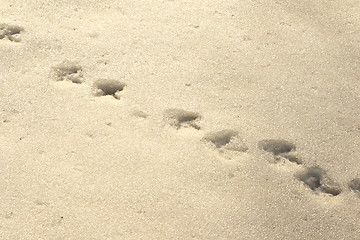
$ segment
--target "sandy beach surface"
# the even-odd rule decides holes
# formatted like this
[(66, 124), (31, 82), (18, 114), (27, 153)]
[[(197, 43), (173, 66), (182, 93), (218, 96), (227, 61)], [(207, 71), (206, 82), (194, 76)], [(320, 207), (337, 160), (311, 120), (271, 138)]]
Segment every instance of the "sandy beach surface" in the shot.
[(100, 0), (0, 0), (0, 240), (30, 239), (59, 240), (177, 239), (302, 240), (360, 240), (360, 4), (358, 0), (242, 0), (206, 0), (202, 1), (180, 0)]

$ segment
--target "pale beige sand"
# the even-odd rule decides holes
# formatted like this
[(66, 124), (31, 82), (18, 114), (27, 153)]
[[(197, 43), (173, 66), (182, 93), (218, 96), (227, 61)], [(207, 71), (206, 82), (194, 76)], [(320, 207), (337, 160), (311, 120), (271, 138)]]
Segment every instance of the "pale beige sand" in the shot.
[(0, 54), (0, 239), (272, 239), (360, 240), (360, 181), (355, 181), (360, 175), (360, 67), (360, 2), (353, 0), (315, 1), (265, 0), (249, 1), (219, 0), (215, 1), (165, 0), (117, 1), (51, 0), (0, 0), (0, 7)]

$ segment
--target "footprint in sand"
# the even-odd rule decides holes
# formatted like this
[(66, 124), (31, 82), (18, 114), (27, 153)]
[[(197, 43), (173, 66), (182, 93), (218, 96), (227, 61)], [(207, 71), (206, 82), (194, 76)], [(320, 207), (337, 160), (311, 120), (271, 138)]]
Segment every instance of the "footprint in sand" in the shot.
[(149, 114), (141, 110), (133, 110), (132, 112), (132, 116), (133, 116), (139, 119), (146, 119), (149, 115)]
[(295, 174), (296, 179), (304, 183), (305, 185), (306, 186), (312, 190), (317, 193), (323, 193), (335, 196), (339, 195), (342, 191), (342, 190), (338, 183), (335, 182), (327, 176), (326, 171), (319, 167), (312, 167), (302, 170)]
[(355, 192), (360, 198), (360, 178), (355, 178), (348, 183), (348, 187), (351, 191)]
[(95, 81), (93, 85), (93, 95), (98, 97), (103, 96), (109, 96), (107, 95), (114, 97), (114, 98), (119, 100), (120, 98), (120, 94), (123, 90), (125, 88), (126, 84), (117, 80), (113, 79), (99, 79)]
[(201, 130), (201, 125), (200, 127), (199, 122), (202, 118), (200, 114), (196, 112), (187, 111), (182, 109), (177, 109), (173, 108), (175, 109), (169, 109), (165, 110), (164, 115), (164, 120), (171, 126), (175, 127), (176, 129), (185, 128), (193, 128), (197, 130)]
[(56, 81), (69, 81), (73, 83), (80, 84), (84, 82), (83, 74), (82, 70), (82, 66), (80, 65), (76, 62), (66, 60), (61, 63), (53, 67), (52, 68), (54, 77)]
[(25, 31), (23, 30), (25, 29), (21, 27), (16, 25), (9, 25), (4, 23), (0, 23), (0, 39), (7, 39), (13, 42), (21, 42), (21, 32)]
[(282, 159), (285, 159), (291, 162), (298, 164), (302, 164), (302, 160), (299, 158), (295, 152), (296, 150), (296, 145), (288, 141), (280, 139), (267, 139), (260, 141), (258, 144), (258, 148), (262, 150), (273, 154), (276, 162)]
[(248, 148), (241, 137), (237, 131), (229, 129), (225, 129), (220, 131), (208, 133), (203, 137), (203, 141), (211, 143), (214, 146), (220, 151), (227, 150), (241, 152), (245, 152), (249, 149)]
[[(302, 167), (302, 169), (294, 174), (295, 178), (306, 186), (312, 190), (317, 193), (323, 193), (335, 196), (339, 195), (342, 191), (340, 185), (328, 177), (325, 170), (319, 167), (314, 167), (306, 168)], [(296, 145), (288, 141), (280, 139), (266, 139), (258, 142), (258, 148), (262, 150), (271, 153), (274, 157), (276, 163), (283, 159), (300, 165), (304, 162), (297, 156), (296, 151)], [(360, 187), (360, 180), (359, 182), (359, 189)]]

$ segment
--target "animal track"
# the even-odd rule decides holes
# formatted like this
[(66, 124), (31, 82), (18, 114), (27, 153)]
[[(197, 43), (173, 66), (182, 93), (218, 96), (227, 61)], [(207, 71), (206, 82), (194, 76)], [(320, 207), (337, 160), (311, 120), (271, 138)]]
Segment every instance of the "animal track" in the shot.
[(233, 151), (244, 152), (248, 150), (248, 148), (244, 142), (240, 137), (238, 132), (234, 130), (226, 129), (227, 130), (223, 130), (206, 134), (203, 139), (204, 140), (213, 144), (216, 148), (220, 149), (224, 149)]
[(99, 79), (95, 81), (93, 85), (93, 92), (94, 96), (103, 96), (110, 95), (119, 100), (120, 98), (120, 93), (124, 88), (127, 85), (117, 80), (111, 79)]
[(312, 167), (306, 169), (301, 172), (297, 173), (295, 176), (298, 180), (302, 182), (306, 185), (312, 190), (316, 192), (320, 192), (332, 195), (332, 196), (336, 196), (340, 194), (342, 190), (339, 185), (329, 178), (324, 170), (318, 167)]
[(164, 112), (164, 118), (166, 122), (170, 125), (175, 127), (175, 128), (179, 129), (183, 127), (191, 127), (197, 129), (195, 130), (200, 130), (201, 128), (197, 121), (201, 119), (201, 115), (199, 113), (195, 112), (188, 111), (180, 109), (169, 109)]
[(258, 148), (264, 151), (272, 153), (275, 157), (276, 162), (282, 159), (280, 158), (284, 158), (291, 162), (293, 162), (297, 164), (302, 164), (302, 160), (293, 152), (296, 150), (296, 145), (288, 141), (280, 139), (267, 139), (260, 141), (258, 144)]
[(52, 68), (54, 72), (56, 81), (70, 81), (74, 83), (80, 84), (84, 81), (83, 79), (82, 66), (80, 65), (76, 62), (66, 60), (61, 63), (57, 65)]
[(25, 30), (22, 27), (14, 25), (10, 25), (3, 23), (1, 24), (0, 25), (0, 39), (2, 39), (6, 38), (11, 41), (16, 42), (21, 42), (21, 35), (20, 33)]
[(283, 154), (291, 152), (296, 150), (296, 146), (292, 143), (285, 140), (273, 139), (266, 139), (264, 140), (263, 140), (258, 143), (258, 147), (263, 150), (269, 152), (273, 153), (275, 155)]
[(360, 178), (356, 178), (352, 180), (351, 180), (348, 185), (348, 186), (350, 190), (356, 192), (360, 197)]

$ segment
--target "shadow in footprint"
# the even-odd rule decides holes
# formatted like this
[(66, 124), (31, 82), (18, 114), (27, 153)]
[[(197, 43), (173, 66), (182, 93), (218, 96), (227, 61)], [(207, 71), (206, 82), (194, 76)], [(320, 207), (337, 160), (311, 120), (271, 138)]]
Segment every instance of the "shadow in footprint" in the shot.
[(21, 42), (21, 32), (24, 31), (24, 28), (14, 25), (10, 25), (3, 23), (1, 24), (0, 25), (0, 39), (4, 39), (6, 38), (11, 41), (16, 42)]
[(360, 197), (360, 178), (356, 178), (352, 180), (348, 183), (348, 185), (349, 189), (354, 192), (358, 194)]
[(267, 139), (263, 140), (258, 143), (258, 147), (263, 150), (269, 152), (273, 153), (275, 155), (283, 154), (291, 152), (296, 150), (296, 148), (295, 144), (292, 143), (285, 140), (277, 139)]
[(119, 100), (120, 98), (120, 92), (125, 88), (126, 84), (114, 79), (99, 79), (95, 81), (93, 85), (93, 92), (94, 96), (100, 97), (101, 96), (105, 96), (109, 95), (114, 97), (114, 98)]
[(202, 139), (213, 144), (217, 148), (220, 150), (224, 149), (233, 151), (244, 152), (248, 150), (248, 148), (240, 136), (238, 132), (234, 130), (226, 129), (227, 130), (222, 130), (217, 132), (207, 133)]
[(332, 180), (327, 176), (326, 171), (322, 169), (319, 167), (310, 167), (312, 168), (308, 168), (303, 171), (296, 174), (295, 176), (298, 180), (302, 182), (308, 187), (312, 190), (316, 192), (320, 192), (328, 194), (335, 196), (339, 195), (342, 191), (342, 190), (339, 185)]
[(303, 162), (301, 158), (299, 157), (294, 153), (290, 152), (291, 153), (287, 153), (276, 155), (275, 157), (275, 161), (280, 161), (281, 159), (285, 159), (289, 161), (290, 162), (295, 163), (299, 165), (303, 164)]
[(55, 79), (58, 81), (70, 81), (74, 83), (79, 84), (83, 82), (83, 77), (82, 68), (77, 62), (67, 61), (67, 60), (57, 65), (52, 68), (53, 70), (55, 75)]
[(169, 109), (164, 112), (164, 120), (170, 125), (178, 129), (191, 127), (197, 130), (200, 130), (201, 128), (197, 121), (201, 119), (201, 115), (199, 113), (195, 112), (188, 111), (181, 109)]
[(258, 144), (258, 148), (264, 151), (271, 153), (275, 156), (275, 160), (278, 161), (284, 158), (291, 162), (298, 164), (302, 164), (302, 160), (293, 152), (296, 150), (296, 145), (288, 141), (280, 139), (267, 139), (260, 141)]

